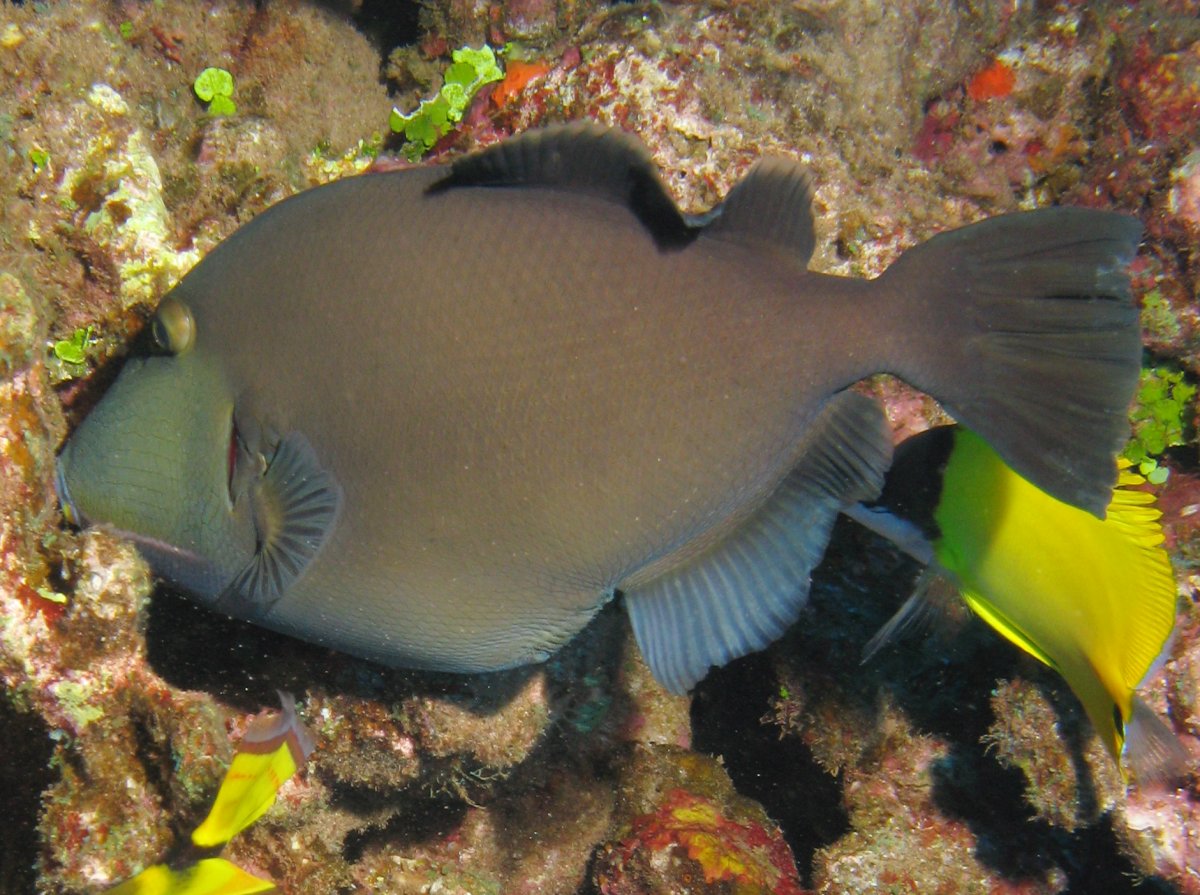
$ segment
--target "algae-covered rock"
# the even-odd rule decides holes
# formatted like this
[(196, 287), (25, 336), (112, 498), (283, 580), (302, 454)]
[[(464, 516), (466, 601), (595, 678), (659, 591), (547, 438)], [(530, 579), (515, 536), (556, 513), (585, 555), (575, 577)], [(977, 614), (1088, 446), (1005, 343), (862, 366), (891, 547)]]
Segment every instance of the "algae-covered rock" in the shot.
[(780, 830), (758, 804), (738, 794), (718, 760), (670, 746), (640, 746), (623, 769), (618, 792), (615, 836), (599, 850), (592, 872), (594, 883), (604, 895), (663, 895), (727, 891), (747, 895), (804, 895), (792, 854)]
[(1018, 769), (1025, 779), (1025, 798), (1037, 818), (1071, 833), (1081, 826), (1095, 825), (1120, 802), (1125, 789), (1119, 771), (1097, 737), (1089, 736), (1087, 722), (1074, 700), (1060, 700), (1057, 706), (1050, 703), (1036, 685), (1024, 680), (1000, 682), (991, 698), (996, 720), (986, 736), (991, 752), (1003, 766)]
[(80, 233), (106, 254), (117, 275), (116, 291), (120, 309), (152, 301), (172, 286), (199, 259), (196, 250), (175, 251), (171, 246), (170, 223), (162, 195), (162, 180), (145, 131), (130, 125), (128, 104), (111, 86), (97, 82), (73, 115), (73, 126), (93, 135), (77, 162), (64, 168), (58, 190), (60, 205), (78, 212)]

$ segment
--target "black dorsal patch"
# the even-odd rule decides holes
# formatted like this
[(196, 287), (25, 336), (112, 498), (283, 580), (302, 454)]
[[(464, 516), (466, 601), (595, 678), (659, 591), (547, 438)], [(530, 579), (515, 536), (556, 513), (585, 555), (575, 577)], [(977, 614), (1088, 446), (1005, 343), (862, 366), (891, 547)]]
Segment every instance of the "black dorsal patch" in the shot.
[(815, 236), (812, 203), (813, 190), (807, 172), (798, 162), (781, 156), (761, 159), (732, 189), (723, 202), (700, 219), (708, 222), (703, 232), (704, 236), (742, 243), (756, 248), (775, 247), (807, 267), (815, 247)]
[(942, 536), (934, 517), (941, 498), (945, 470), (953, 450), (957, 426), (947, 425), (924, 431), (907, 439), (898, 447), (882, 491), (875, 505), (884, 508), (900, 518), (912, 522), (931, 543)]
[(648, 229), (661, 248), (679, 248), (691, 242), (700, 231), (680, 211), (665, 187), (646, 147), (635, 137), (622, 131), (587, 122), (578, 122), (530, 131), (482, 151), (459, 158), (451, 165), (449, 173), (430, 188), (433, 192), (462, 187), (543, 187), (593, 195), (627, 205)]

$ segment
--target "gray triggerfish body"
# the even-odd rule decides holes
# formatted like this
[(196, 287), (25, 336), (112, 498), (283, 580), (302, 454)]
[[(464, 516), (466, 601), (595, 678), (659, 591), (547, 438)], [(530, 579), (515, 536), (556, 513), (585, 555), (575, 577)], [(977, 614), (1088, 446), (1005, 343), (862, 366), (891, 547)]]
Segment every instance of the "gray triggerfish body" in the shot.
[(877, 495), (892, 452), (888, 428), (877, 404), (848, 388), (873, 372), (891, 372), (927, 392), (988, 441), (1013, 468), (1059, 499), (1101, 515), (1107, 506), (1139, 364), (1140, 338), (1125, 271), (1141, 234), (1137, 221), (1111, 212), (1058, 208), (1000, 217), (938, 236), (911, 250), (873, 282), (808, 272), (815, 241), (808, 179), (792, 161), (764, 159), (706, 216), (680, 214), (639, 141), (590, 124), (528, 133), (452, 164), (341, 180), (277, 204), (216, 248), (167, 295), (116, 381), (61, 451), (58, 478), (63, 503), (80, 523), (106, 525), (134, 539), (158, 574), (233, 616), (391, 665), (468, 672), (539, 662), (581, 629), (604, 602), (621, 591), (644, 654), (661, 682), (683, 692), (715, 665), (768, 644), (796, 619), (840, 508)]

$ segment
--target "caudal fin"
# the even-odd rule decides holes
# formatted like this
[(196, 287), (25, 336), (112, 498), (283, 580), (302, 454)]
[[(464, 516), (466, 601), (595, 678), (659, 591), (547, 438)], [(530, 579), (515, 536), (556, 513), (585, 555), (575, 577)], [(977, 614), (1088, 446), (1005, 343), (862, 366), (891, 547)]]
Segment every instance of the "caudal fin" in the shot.
[(985, 438), (1014, 470), (1057, 498), (1103, 517), (1116, 476), (1114, 457), (1128, 437), (1127, 413), (1140, 369), (1140, 328), (1125, 269), (1136, 253), (1142, 227), (1135, 218), (1116, 213), (1078, 208), (1053, 208), (998, 217), (940, 235), (905, 253), (880, 279), (907, 301), (906, 329), (923, 333), (896, 361), (895, 373), (938, 398), (952, 415)]
[(1126, 736), (1123, 756), (1137, 783), (1144, 785), (1159, 783), (1172, 783), (1183, 778), (1187, 771), (1191, 756), (1173, 731), (1148, 705), (1135, 695), (1133, 699), (1131, 717), (1125, 727)]

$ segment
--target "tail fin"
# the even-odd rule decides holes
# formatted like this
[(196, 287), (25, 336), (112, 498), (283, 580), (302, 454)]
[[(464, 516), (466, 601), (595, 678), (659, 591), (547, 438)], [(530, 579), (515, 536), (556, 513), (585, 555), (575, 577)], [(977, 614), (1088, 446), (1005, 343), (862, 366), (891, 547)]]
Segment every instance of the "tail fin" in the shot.
[(1144, 785), (1156, 783), (1173, 783), (1180, 780), (1186, 775), (1190, 761), (1189, 753), (1172, 729), (1152, 709), (1135, 694), (1133, 698), (1131, 719), (1125, 725), (1124, 757), (1137, 783)]
[(1055, 208), (998, 217), (940, 235), (905, 253), (881, 278), (921, 319), (908, 319), (904, 332), (921, 334), (892, 365), (898, 375), (940, 399), (951, 414), (981, 435), (1015, 471), (1053, 496), (1103, 518), (1116, 476), (1115, 455), (1128, 437), (1127, 413), (1140, 370), (1140, 327), (1125, 268), (1136, 252), (1142, 227), (1135, 218), (1110, 212), (1076, 208)]

